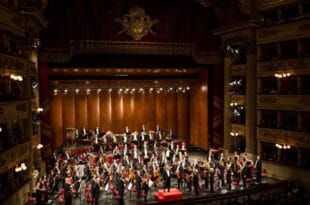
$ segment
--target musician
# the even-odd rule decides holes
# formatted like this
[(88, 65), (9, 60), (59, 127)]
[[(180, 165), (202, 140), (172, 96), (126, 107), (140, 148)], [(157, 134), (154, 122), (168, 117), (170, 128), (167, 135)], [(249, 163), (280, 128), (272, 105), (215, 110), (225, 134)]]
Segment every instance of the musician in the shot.
[(182, 161), (178, 161), (177, 164), (175, 171), (175, 173), (177, 180), (178, 185), (178, 189), (180, 189), (182, 185), (182, 178), (181, 174), (183, 171), (183, 170), (181, 165)]
[(127, 143), (128, 139), (127, 141), (128, 136), (126, 132), (123, 134), (123, 143), (126, 144), (127, 144)]
[(99, 138), (101, 136), (101, 132), (98, 126), (97, 126), (95, 130), (95, 136), (96, 134)]
[(168, 165), (166, 165), (166, 166), (163, 177), (164, 179), (164, 192), (165, 192), (167, 188), (168, 192), (170, 192), (171, 180), (171, 171), (169, 170), (172, 168)]
[(99, 153), (100, 149), (99, 138), (100, 134), (95, 134), (94, 145), (93, 143), (94, 151), (95, 153)]
[(193, 171), (193, 184), (195, 192), (195, 195), (198, 195), (199, 191), (199, 180), (198, 171), (199, 170), (195, 169)]
[(186, 151), (186, 146), (185, 142), (182, 142), (181, 149), (182, 154), (184, 154)]
[(141, 132), (147, 133), (145, 132), (147, 132), (144, 124), (142, 126)]
[(91, 191), (93, 198), (95, 202), (95, 205), (98, 205), (99, 201), (100, 188), (99, 183), (99, 178), (95, 178), (97, 177), (94, 175), (93, 176), (90, 183), (91, 185)]
[(170, 133), (166, 136), (166, 140), (169, 141), (173, 140), (174, 136), (171, 128), (169, 132)]
[(256, 177), (257, 183), (261, 183), (262, 167), (262, 162), (259, 155), (257, 155), (256, 158), (254, 165), (254, 167), (256, 171)]
[(118, 189), (120, 197), (120, 201), (119, 203), (120, 205), (124, 204), (124, 197), (125, 183), (125, 179), (124, 179), (121, 177), (118, 181)]
[(231, 180), (232, 175), (232, 171), (230, 167), (228, 167), (226, 174), (227, 182), (226, 180), (227, 184), (227, 187), (228, 191), (231, 191), (231, 187), (232, 179)]
[(144, 163), (146, 164), (149, 160), (148, 152), (147, 145), (147, 141), (144, 141), (143, 151)]
[(213, 193), (214, 191), (214, 177), (215, 173), (214, 168), (210, 168), (210, 193)]
[(159, 142), (162, 141), (163, 137), (162, 136), (162, 132), (161, 129), (158, 133), (158, 138), (157, 138)]
[(125, 131), (126, 135), (130, 135), (131, 133), (131, 132), (128, 127), (127, 125), (125, 128)]
[(140, 198), (141, 196), (141, 187), (142, 179), (140, 174), (140, 170), (136, 170), (136, 188), (137, 198)]

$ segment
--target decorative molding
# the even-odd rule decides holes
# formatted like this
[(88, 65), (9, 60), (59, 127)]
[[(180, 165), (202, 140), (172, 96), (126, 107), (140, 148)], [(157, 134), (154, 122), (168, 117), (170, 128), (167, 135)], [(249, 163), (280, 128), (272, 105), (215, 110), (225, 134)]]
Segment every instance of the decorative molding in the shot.
[(257, 31), (256, 38), (256, 42), (259, 46), (259, 44), (264, 44), (282, 41), (293, 39), (297, 39), (306, 38), (310, 37), (310, 19), (306, 19), (296, 22), (289, 23), (278, 25), (274, 25), (271, 27), (258, 28)]
[(231, 123), (231, 130), (234, 132), (236, 132), (240, 135), (245, 136), (245, 125), (239, 124), (238, 124)]
[(252, 36), (253, 38), (256, 36), (253, 36), (254, 34), (255, 29), (258, 27), (257, 24), (256, 24), (249, 22), (244, 22), (242, 23), (226, 27), (221, 28), (219, 31), (214, 32), (214, 35), (220, 36), (224, 41), (230, 43), (234, 44), (246, 41), (251, 40)]
[(15, 12), (5, 7), (0, 4), (0, 14), (1, 12), (0, 19), (0, 30), (6, 30), (13, 33), (14, 35), (23, 36), (25, 35), (25, 18), (17, 12)]
[(245, 106), (245, 96), (243, 95), (230, 95), (230, 99), (231, 101), (229, 102), (235, 102), (239, 104), (237, 105), (241, 105)]
[(19, 163), (30, 158), (31, 148), (31, 144), (29, 141), (25, 143), (17, 146), (0, 154), (0, 173), (2, 173), (9, 169), (13, 168)]
[(260, 10), (260, 11), (272, 8), (281, 6), (289, 4), (296, 2), (298, 2), (298, 0), (258, 0), (257, 4), (258, 6), (258, 10)]
[(304, 148), (310, 148), (310, 142), (309, 133), (291, 131), (279, 130), (275, 129), (263, 128), (257, 128), (257, 140), (262, 141), (273, 143), (284, 143), (289, 144), (293, 146)]
[(4, 70), (2, 69), (9, 70), (14, 70), (19, 71), (26, 72), (27, 68), (27, 63), (31, 62), (28, 59), (20, 57), (12, 56), (13, 55), (8, 55), (0, 53), (0, 70)]
[(130, 36), (135, 40), (137, 41), (139, 40), (150, 33), (151, 34), (155, 36), (156, 34), (153, 30), (152, 32), (152, 27), (153, 25), (158, 23), (158, 20), (151, 20), (150, 16), (146, 15), (144, 9), (139, 7), (133, 7), (129, 9), (129, 13), (124, 15), (125, 16), (121, 19), (119, 18), (115, 19), (115, 21), (120, 23), (123, 27), (119, 34), (125, 33)]
[(1, 102), (0, 105), (0, 110), (3, 110), (3, 112), (0, 112), (0, 118), (7, 118), (7, 119), (17, 117), (15, 116), (19, 116), (21, 118), (25, 118), (29, 116), (30, 116), (31, 110), (31, 103), (30, 103), (27, 101), (13, 101), (15, 102), (9, 101), (11, 102)]
[(279, 60), (263, 62), (257, 62), (257, 76), (264, 76), (269, 75), (273, 76), (277, 71), (289, 71), (294, 73), (295, 74), (309, 74), (310, 72), (310, 59), (297, 59), (283, 60)]
[(245, 75), (246, 73), (246, 64), (239, 64), (237, 65), (231, 65), (231, 76), (236, 76)]
[(285, 110), (306, 111), (310, 111), (310, 96), (294, 95), (257, 95), (257, 109), (274, 109)]
[(185, 56), (191, 56), (195, 59), (197, 63), (202, 64), (216, 64), (220, 63), (221, 56), (219, 52), (197, 52), (196, 44), (190, 43), (171, 43), (149, 42), (116, 41), (75, 41), (71, 40), (69, 45), (67, 49), (48, 49), (42, 52), (41, 60), (51, 63), (65, 63), (69, 62), (74, 55), (79, 54), (86, 54), (90, 53), (103, 54), (111, 54), (142, 55), (162, 55)]

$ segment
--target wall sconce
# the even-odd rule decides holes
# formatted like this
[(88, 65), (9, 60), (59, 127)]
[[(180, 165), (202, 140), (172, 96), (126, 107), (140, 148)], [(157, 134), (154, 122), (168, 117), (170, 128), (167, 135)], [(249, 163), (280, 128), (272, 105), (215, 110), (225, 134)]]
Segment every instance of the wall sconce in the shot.
[(288, 144), (277, 144), (279, 143), (275, 144), (275, 148), (276, 147), (279, 149), (291, 149), (291, 146)]
[(230, 107), (237, 107), (238, 105), (238, 103), (236, 102), (231, 102), (230, 105)]
[(11, 74), (10, 77), (10, 79), (17, 81), (21, 81), (19, 82), (23, 81), (23, 77), (20, 75)]
[(240, 134), (237, 132), (232, 132), (234, 131), (230, 132), (230, 135), (233, 136), (238, 136)]
[(16, 165), (15, 170), (16, 173), (23, 171), (26, 171), (27, 169), (27, 167), (25, 163), (21, 163), (21, 165), (20, 166)]
[(32, 146), (37, 149), (38, 149), (38, 150), (43, 148), (43, 145), (41, 144), (36, 145)]
[(277, 78), (286, 78), (291, 76), (293, 74), (289, 72), (285, 73), (277, 73), (273, 75)]

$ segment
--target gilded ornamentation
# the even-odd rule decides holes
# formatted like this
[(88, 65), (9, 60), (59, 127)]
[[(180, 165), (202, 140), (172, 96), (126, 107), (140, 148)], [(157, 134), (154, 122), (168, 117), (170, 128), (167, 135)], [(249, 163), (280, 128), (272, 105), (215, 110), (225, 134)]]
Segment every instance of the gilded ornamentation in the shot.
[(310, 141), (307, 133), (290, 131), (278, 130), (274, 129), (262, 128), (258, 128), (257, 131), (257, 139), (260, 140), (269, 142), (274, 143), (288, 143), (295, 146), (304, 147), (310, 147)]
[(139, 40), (150, 33), (155, 36), (157, 34), (152, 30), (152, 26), (157, 23), (158, 23), (158, 20), (151, 20), (150, 16), (146, 15), (144, 9), (139, 7), (134, 7), (130, 9), (128, 14), (124, 15), (125, 16), (121, 19), (119, 18), (115, 19), (115, 21), (121, 23), (123, 27), (123, 29), (118, 33), (121, 34), (125, 32), (126, 32), (127, 35), (131, 36), (134, 40), (138, 41)]

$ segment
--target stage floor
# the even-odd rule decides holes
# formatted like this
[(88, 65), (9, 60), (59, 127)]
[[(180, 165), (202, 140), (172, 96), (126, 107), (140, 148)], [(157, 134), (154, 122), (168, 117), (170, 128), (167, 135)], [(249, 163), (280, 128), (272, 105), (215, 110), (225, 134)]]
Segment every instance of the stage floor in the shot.
[[(164, 185), (160, 184), (158, 188), (153, 187), (149, 190), (147, 198), (147, 202), (145, 202), (143, 197), (136, 199), (136, 192), (130, 192), (125, 188), (125, 192), (123, 204), (127, 205), (140, 204), (154, 204), (158, 202), (155, 196), (156, 192)], [(214, 193), (210, 193), (209, 190), (204, 190), (200, 191), (198, 196), (195, 195), (194, 188), (192, 188), (192, 192), (188, 192), (188, 189), (184, 183), (180, 190), (183, 194), (183, 199), (188, 199), (200, 197), (217, 196), (223, 195), (228, 192), (223, 186), (220, 190), (215, 190)], [(106, 204), (121, 204), (117, 200), (113, 198), (113, 195), (111, 191), (106, 192), (101, 190), (99, 202), (99, 205)], [(264, 178), (261, 184), (257, 184), (253, 183), (248, 185), (247, 190), (255, 189), (256, 187), (267, 186), (271, 184), (275, 184), (281, 182), (274, 179), (268, 178)], [(205, 157), (205, 153), (197, 151), (188, 153), (191, 161), (196, 158)], [(81, 199), (77, 199), (73, 200), (73, 205), (84, 205), (88, 204), (84, 196), (83, 192)], [(234, 190), (233, 190), (228, 193), (244, 191), (243, 187), (237, 185)], [(173, 178), (171, 180), (171, 187), (177, 187), (177, 179)], [(50, 204), (58, 204), (56, 198), (50, 201)], [(85, 190), (85, 182), (82, 182), (81, 190)], [(168, 204), (173, 204), (173, 201)]]

